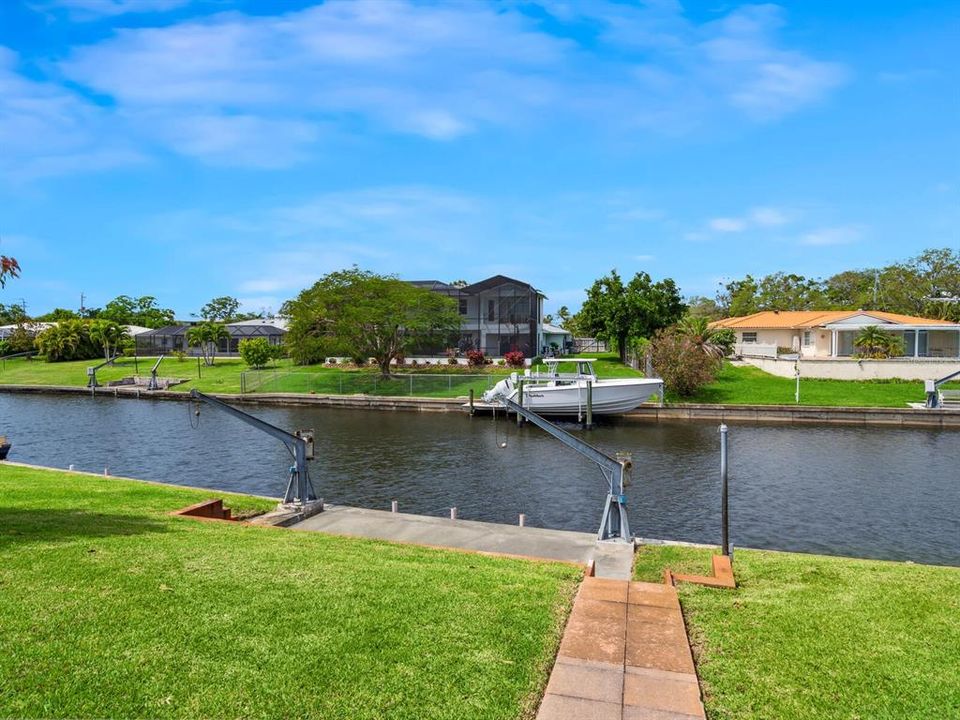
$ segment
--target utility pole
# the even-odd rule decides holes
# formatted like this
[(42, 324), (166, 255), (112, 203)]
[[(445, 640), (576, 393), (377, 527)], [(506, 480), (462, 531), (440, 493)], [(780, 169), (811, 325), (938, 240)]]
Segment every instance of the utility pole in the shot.
[(85, 299), (85, 295), (82, 291), (80, 297), (80, 306), (79, 313), (82, 318), (84, 315), (85, 310), (84, 303)]

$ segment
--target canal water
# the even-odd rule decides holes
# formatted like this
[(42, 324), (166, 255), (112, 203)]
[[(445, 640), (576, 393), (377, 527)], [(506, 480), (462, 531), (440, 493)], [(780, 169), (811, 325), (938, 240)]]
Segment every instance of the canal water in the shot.
[[(960, 565), (960, 432), (950, 430), (762, 425), (730, 424), (730, 505), (732, 542), (740, 546)], [(584, 531), (597, 530), (607, 486), (597, 468), (536, 428), (477, 416), (320, 408), (244, 406), (259, 417), (283, 428), (314, 428), (317, 434), (316, 457), (309, 470), (318, 493), (329, 502), (384, 509), (398, 499), (401, 511), (444, 516), (454, 504), (465, 519), (513, 523), (524, 512), (530, 525)], [(198, 423), (191, 424), (192, 403), (63, 396), (24, 396), (0, 394), (0, 432), (12, 440), (11, 460), (98, 472), (109, 466), (111, 474), (276, 496), (285, 489), (290, 457), (282, 443), (208, 406), (202, 406)], [(633, 453), (633, 485), (627, 489), (631, 529), (637, 536), (701, 542), (718, 542), (720, 529), (719, 435), (716, 423), (626, 423), (607, 423), (582, 436), (606, 451)]]

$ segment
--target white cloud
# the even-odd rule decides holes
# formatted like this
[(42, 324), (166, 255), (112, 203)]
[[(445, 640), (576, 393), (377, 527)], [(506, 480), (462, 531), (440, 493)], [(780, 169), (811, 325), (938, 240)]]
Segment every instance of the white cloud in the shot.
[(843, 225), (845, 226), (826, 227), (811, 231), (801, 236), (799, 241), (802, 245), (822, 247), (849, 244), (857, 241), (863, 236), (863, 227), (856, 225)]
[(114, 133), (115, 123), (109, 114), (73, 92), (53, 84), (30, 80), (18, 71), (20, 59), (13, 51), (0, 45), (0, 172), (10, 183), (72, 172), (109, 169), (142, 161), (144, 155)]
[(772, 207), (754, 207), (749, 209), (743, 217), (719, 217), (708, 220), (706, 224), (708, 229), (713, 232), (724, 233), (739, 233), (750, 229), (775, 227), (784, 225), (793, 221), (794, 213), (783, 209)]
[[(771, 121), (821, 100), (847, 77), (844, 68), (786, 47), (778, 34), (786, 19), (775, 6), (747, 6), (727, 12), (717, 21), (697, 24), (674, 2), (659, 2), (638, 6), (600, 0), (578, 6), (546, 2), (555, 22), (592, 30), (596, 40), (576, 42), (585, 33), (551, 32), (523, 6), (482, 3), (351, 2), (332, 0), (306, 9), (269, 16), (224, 12), (158, 26), (118, 28), (103, 40), (71, 50), (45, 82), (18, 76), (14, 100), (40, 93), (47, 105), (45, 122), (60, 126), (41, 133), (61, 143), (83, 132), (111, 139), (92, 164), (126, 163), (160, 147), (211, 164), (282, 168), (322, 152), (324, 142), (337, 134), (402, 133), (444, 143), (477, 132), (535, 127), (569, 121), (607, 135), (613, 130), (627, 138), (649, 134), (678, 136), (724, 120)], [(188, 0), (52, 0), (39, 5), (104, 18), (187, 7)], [(84, 163), (70, 161), (69, 153), (46, 172), (66, 172)], [(16, 124), (6, 117), (0, 120), (0, 138)], [(63, 102), (63, 114), (48, 106)], [(90, 94), (82, 95), (66, 88), (79, 87)]]
[(741, 232), (746, 229), (748, 225), (746, 220), (738, 218), (718, 217), (708, 221), (708, 227), (713, 231), (726, 233), (735, 232)]
[(749, 214), (750, 220), (756, 225), (766, 227), (772, 227), (787, 224), (790, 220), (789, 214), (780, 209), (771, 207), (758, 207), (752, 209)]

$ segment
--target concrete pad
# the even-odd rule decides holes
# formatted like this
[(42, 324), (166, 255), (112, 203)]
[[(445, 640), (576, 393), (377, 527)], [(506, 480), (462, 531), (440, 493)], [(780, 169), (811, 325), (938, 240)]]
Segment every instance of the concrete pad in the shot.
[(436, 547), (444, 547), (585, 564), (593, 558), (598, 545), (594, 534), (480, 522), (339, 506), (327, 505), (325, 511), (292, 526), (294, 529), (400, 542)]
[(595, 561), (595, 576), (621, 580), (630, 580), (632, 576), (635, 547), (632, 543), (610, 542), (600, 542), (596, 545), (593, 557)]
[(544, 698), (537, 716), (537, 720), (621, 720), (621, 713), (622, 707), (620, 703), (607, 703), (559, 695), (547, 694)]
[(546, 692), (552, 694), (610, 703), (622, 703), (624, 674), (622, 665), (610, 663), (590, 663), (563, 658), (559, 658), (551, 674)]

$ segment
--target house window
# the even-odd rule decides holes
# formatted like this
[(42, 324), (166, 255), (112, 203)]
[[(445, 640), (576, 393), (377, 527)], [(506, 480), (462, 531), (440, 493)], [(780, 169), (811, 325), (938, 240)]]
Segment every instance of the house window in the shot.
[(813, 344), (812, 335), (812, 331), (805, 331), (803, 334), (803, 347), (809, 347)]
[(744, 343), (757, 343), (757, 332), (743, 332), (741, 336), (741, 341)]
[(467, 306), (467, 298), (459, 298), (459, 315), (466, 315), (468, 311)]
[(496, 318), (495, 314), (496, 310), (496, 300), (488, 300), (487, 309), (487, 321), (494, 321)]

